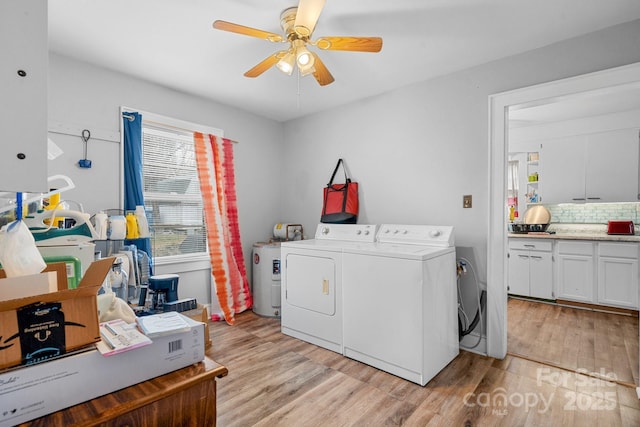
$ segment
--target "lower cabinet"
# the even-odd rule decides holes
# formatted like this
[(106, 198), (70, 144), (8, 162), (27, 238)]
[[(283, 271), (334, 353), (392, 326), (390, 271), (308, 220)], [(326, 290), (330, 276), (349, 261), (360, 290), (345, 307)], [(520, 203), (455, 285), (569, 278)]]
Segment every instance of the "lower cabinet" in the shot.
[(594, 303), (594, 243), (590, 241), (566, 241), (560, 240), (556, 243), (557, 247), (557, 298), (571, 300), (588, 303)]
[(639, 265), (640, 253), (640, 244), (633, 242), (599, 241), (591, 240), (558, 240), (527, 238), (509, 238), (508, 289), (509, 294), (545, 299), (559, 299), (599, 305), (635, 309), (639, 309), (640, 275)]
[(508, 280), (509, 292), (511, 294), (546, 299), (553, 299), (553, 272), (552, 249), (552, 241), (545, 241), (533, 239), (515, 239), (511, 238), (509, 242)]
[(635, 309), (639, 308), (639, 271), (638, 267), (639, 247), (636, 243), (592, 241), (559, 240), (556, 243), (556, 272), (557, 298), (593, 304)]
[(598, 244), (598, 287), (597, 302), (601, 304), (625, 307), (638, 309), (638, 245), (634, 243), (601, 243)]

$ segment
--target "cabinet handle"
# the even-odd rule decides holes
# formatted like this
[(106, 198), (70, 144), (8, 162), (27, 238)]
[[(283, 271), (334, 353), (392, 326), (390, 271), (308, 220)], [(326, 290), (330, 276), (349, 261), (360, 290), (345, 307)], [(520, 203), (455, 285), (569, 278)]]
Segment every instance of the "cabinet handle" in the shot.
[(535, 248), (535, 245), (533, 244), (525, 244), (522, 246), (529, 248)]
[(587, 197), (587, 200), (601, 200), (601, 198), (599, 197)]
[(584, 198), (572, 198), (572, 200), (577, 201), (582, 201), (586, 199)]
[(531, 258), (536, 259), (542, 259), (542, 257), (540, 256), (536, 256), (532, 255)]
[(529, 256), (527, 255), (518, 255), (519, 257), (525, 259), (525, 258), (529, 258)]

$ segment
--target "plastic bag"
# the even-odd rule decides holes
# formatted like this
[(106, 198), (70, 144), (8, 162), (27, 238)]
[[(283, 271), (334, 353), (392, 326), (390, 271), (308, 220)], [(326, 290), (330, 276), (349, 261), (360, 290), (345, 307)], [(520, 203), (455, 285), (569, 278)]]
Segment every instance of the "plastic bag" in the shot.
[(46, 264), (36, 245), (33, 237), (26, 224), (22, 221), (15, 221), (4, 226), (0, 230), (0, 262), (8, 278), (36, 274), (41, 272), (45, 269)]
[(97, 302), (99, 314), (99, 322), (104, 322), (116, 319), (121, 319), (128, 323), (135, 323), (136, 319), (135, 311), (123, 300), (119, 298), (113, 293), (105, 293), (97, 296)]

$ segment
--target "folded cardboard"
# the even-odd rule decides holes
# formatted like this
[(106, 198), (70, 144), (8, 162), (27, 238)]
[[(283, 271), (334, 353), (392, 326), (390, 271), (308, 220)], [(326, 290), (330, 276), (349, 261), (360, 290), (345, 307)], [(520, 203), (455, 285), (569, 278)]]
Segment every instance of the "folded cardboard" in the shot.
[(0, 279), (0, 301), (4, 301), (38, 295), (57, 291), (57, 277), (56, 272), (49, 271), (37, 274), (8, 278)]
[(60, 410), (133, 385), (204, 360), (204, 323), (186, 319), (193, 326), (189, 331), (155, 338), (152, 344), (126, 352), (106, 357), (95, 349), (61, 357), (45, 363), (11, 369), (0, 373), (0, 401), (3, 405), (0, 411), (0, 427), (8, 427), (35, 419)]
[[(48, 265), (46, 270), (57, 272), (58, 291), (29, 297), (0, 301), (0, 369), (43, 361), (62, 353), (80, 348), (99, 341), (100, 337), (96, 296), (99, 288), (112, 267), (114, 258), (107, 258), (91, 263), (77, 289), (67, 289), (66, 267), (64, 263)], [(25, 323), (27, 318), (33, 319), (42, 313), (49, 314), (48, 320), (37, 323)], [(49, 337), (56, 339), (55, 345), (50, 345)], [(0, 269), (0, 277), (4, 277), (4, 273)], [(27, 346), (39, 346), (39, 348), (27, 348)], [(0, 279), (1, 287), (4, 279)], [(58, 324), (62, 318), (62, 325)]]

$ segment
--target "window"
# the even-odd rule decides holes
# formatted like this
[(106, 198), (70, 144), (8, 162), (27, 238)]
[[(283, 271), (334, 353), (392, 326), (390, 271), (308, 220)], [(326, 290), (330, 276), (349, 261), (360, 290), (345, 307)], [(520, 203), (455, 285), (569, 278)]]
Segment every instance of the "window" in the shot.
[(193, 131), (221, 135), (218, 129), (204, 129), (200, 126), (142, 112), (142, 155), (144, 200), (151, 231), (151, 244), (154, 258), (166, 257), (207, 256), (207, 239), (194, 148)]

